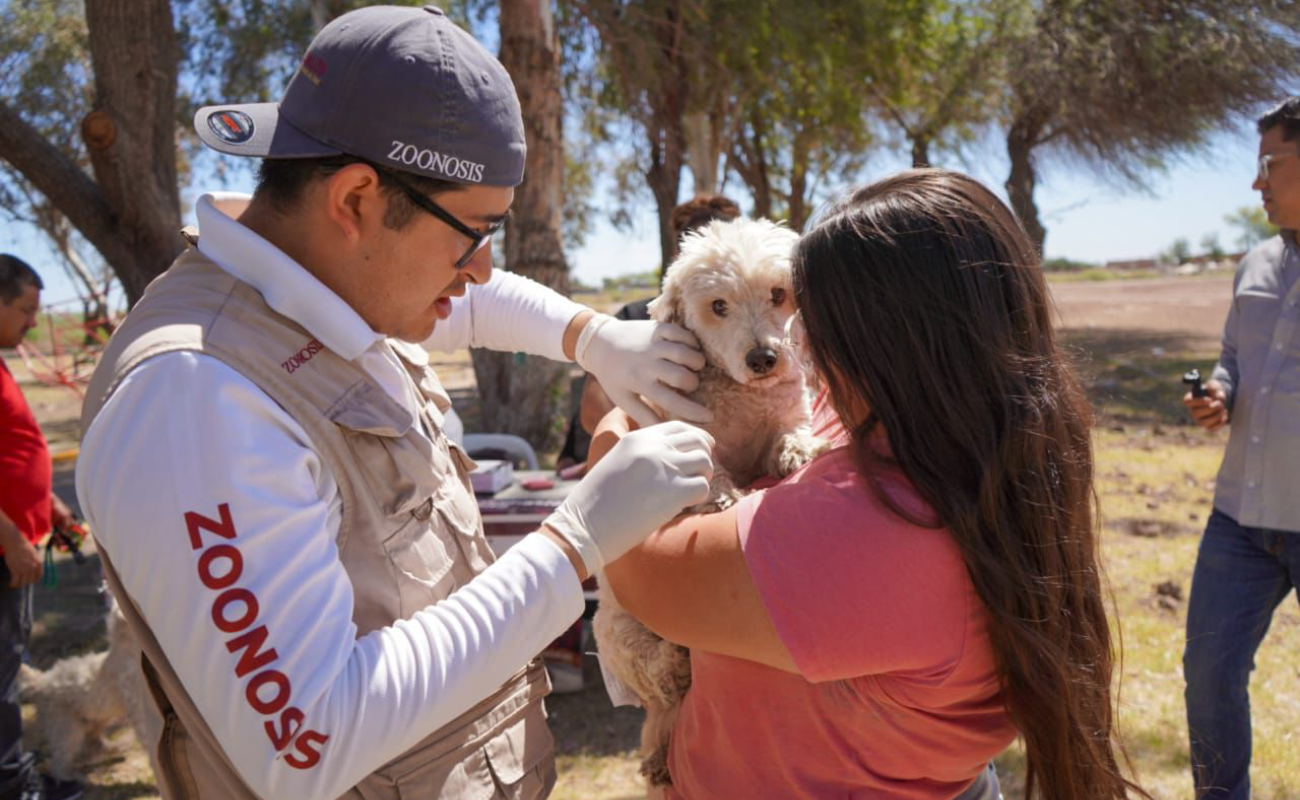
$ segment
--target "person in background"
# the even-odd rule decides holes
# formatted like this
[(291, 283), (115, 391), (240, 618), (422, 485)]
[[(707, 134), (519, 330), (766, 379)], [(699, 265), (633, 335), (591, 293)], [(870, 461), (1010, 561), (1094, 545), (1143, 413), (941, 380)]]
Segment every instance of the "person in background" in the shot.
[[(52, 466), (45, 439), (12, 373), (0, 358), (0, 592), (0, 800), (71, 800), (82, 796), (82, 787), (74, 782), (57, 780), (34, 770), (34, 756), (22, 748), (22, 714), (16, 681), (32, 631), (32, 586), (42, 577), (43, 563), (36, 545), (56, 525), (65, 525), (72, 519), (68, 508), (52, 493)], [(0, 349), (16, 347), (36, 324), (43, 283), (31, 265), (12, 255), (0, 254)]]
[[(749, 494), (724, 512), (681, 517), (608, 566), (602, 576), (628, 611), (665, 639), (690, 648), (692, 675), (670, 741), (671, 798), (782, 797), (893, 800), (997, 800), (1000, 789), (990, 761), (1018, 738), (1024, 741), (1028, 796), (1063, 800), (1114, 800), (1144, 793), (1120, 772), (1113, 688), (1115, 660), (1099, 559), (1088, 402), (1056, 338), (1047, 288), (1035, 248), (1010, 210), (989, 189), (961, 173), (926, 168), (904, 172), (853, 191), (801, 238), (793, 257), (795, 302), (803, 340), (845, 433), (827, 436), (836, 446), (775, 486)], [(598, 455), (630, 425), (621, 411), (609, 414), (593, 442), (593, 470), (604, 466)], [(813, 427), (828, 432), (825, 408)]]
[(1195, 423), (1211, 431), (1230, 425), (1228, 443), (1216, 481), (1213, 505), (1198, 552), (1189, 601), (1184, 659), (1185, 693), (1193, 778), (1198, 798), (1241, 800), (1249, 799), (1252, 741), (1249, 684), (1255, 654), (1269, 627), (1275, 609), (1300, 583), (1300, 370), (1300, 169), (1300, 97), (1292, 97), (1258, 119), (1259, 159), (1253, 188), (1260, 192), (1266, 214), (1282, 232), (1252, 249), (1238, 266), (1219, 359), (1202, 399), (1188, 393), (1182, 398)]
[[(592, 433), (603, 417), (615, 407), (595, 376), (588, 374), (583, 379), (580, 404), (570, 421), (564, 444), (557, 459), (557, 469), (563, 469), (586, 461)], [(710, 194), (696, 197), (675, 207), (671, 215), (675, 245), (679, 245), (685, 235), (715, 220), (730, 221), (742, 215), (739, 206), (731, 199), (719, 194)], [(645, 298), (625, 304), (614, 315), (618, 320), (650, 320), (648, 305), (653, 298)], [(668, 262), (676, 255), (675, 250)]]

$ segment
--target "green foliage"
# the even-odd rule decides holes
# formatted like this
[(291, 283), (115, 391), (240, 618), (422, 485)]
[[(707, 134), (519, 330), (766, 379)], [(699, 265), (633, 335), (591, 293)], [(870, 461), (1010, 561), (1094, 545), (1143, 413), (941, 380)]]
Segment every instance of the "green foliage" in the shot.
[(565, 247), (574, 249), (582, 247), (587, 237), (591, 232), (596, 211), (590, 200), (594, 187), (598, 165), (582, 158), (575, 157), (571, 149), (566, 149), (562, 218), (562, 234)]
[[(909, 11), (912, 3), (816, 0), (798, 5), (770, 0), (719, 0), (704, 5), (667, 0), (635, 4), (611, 0), (579, 0), (561, 13), (566, 65), (566, 94), (583, 116), (582, 134), (612, 157), (615, 180), (615, 222), (626, 224), (647, 189), (657, 187), (656, 204), (676, 203), (676, 181), (689, 143), (699, 145), (707, 152), (692, 168), (712, 173), (720, 162), (749, 189), (755, 215), (789, 219), (793, 227), (801, 226), (815, 202), (861, 169), (873, 142), (864, 84), (877, 70), (883, 47), (898, 55), (902, 48), (888, 46), (890, 33)], [(688, 143), (684, 129), (688, 117), (703, 121), (696, 140)], [(715, 175), (696, 174), (696, 185), (708, 185)]]
[(1202, 254), (1217, 261), (1223, 258), (1226, 254), (1220, 243), (1218, 233), (1212, 233), (1204, 236), (1201, 241)]
[(1300, 24), (1300, 6), (1292, 0), (1179, 0), (1022, 0), (1027, 10), (1006, 53), (1008, 60), (1003, 110), (1011, 170), (1006, 184), (1011, 205), (1041, 250), (1045, 235), (1033, 197), (1037, 166), (1046, 156), (1066, 159), (1138, 187), (1150, 171), (1163, 169), (1167, 157), (1205, 146), (1209, 136), (1264, 102), (1282, 95), (1300, 65), (1300, 39), (1293, 34)]
[(1160, 260), (1170, 264), (1179, 265), (1185, 263), (1190, 259), (1192, 254), (1190, 242), (1185, 238), (1180, 237), (1173, 242), (1168, 249), (1160, 255)]
[(1267, 214), (1261, 206), (1243, 206), (1224, 217), (1225, 222), (1241, 231), (1236, 243), (1244, 249), (1249, 249), (1261, 242), (1278, 234), (1279, 229), (1268, 220)]
[[(93, 106), (93, 73), (82, 3), (77, 0), (30, 0), (22, 3), (4, 2), (0, 10), (7, 22), (0, 30), (0, 73), (14, 78), (0, 83), (0, 102), (23, 111), (23, 117), (47, 142), (87, 173), (91, 168), (79, 134), (79, 122)], [(0, 159), (0, 215), (35, 227), (46, 235), (51, 255), (66, 269), (75, 285), (82, 285), (88, 275), (90, 282), (108, 283), (110, 271), (93, 257), (83, 254), (91, 252), (60, 210), (34, 187), (13, 164)]]
[(878, 75), (866, 77), (866, 87), (879, 106), (883, 117), (905, 135), (911, 145), (914, 167), (930, 163), (931, 149), (954, 149), (971, 140), (996, 117), (1000, 93), (1006, 82), (1007, 49), (1013, 42), (1028, 8), (1021, 0), (932, 0), (913, 4), (903, 23), (886, 41), (892, 48), (875, 49)]
[(1042, 266), (1044, 271), (1053, 273), (1078, 272), (1097, 267), (1092, 263), (1073, 260), (1066, 258), (1043, 259)]
[(819, 196), (824, 197), (862, 169), (874, 141), (864, 94), (881, 67), (879, 62), (900, 51), (890, 45), (890, 34), (910, 11), (909, 2), (879, 3), (864, 1), (813, 0), (799, 4), (767, 0), (710, 5), (722, 80), (714, 82), (715, 106), (726, 109), (728, 142), (724, 148), (729, 166), (742, 180), (753, 195), (755, 215), (786, 219), (795, 230), (802, 228)]
[(657, 289), (659, 285), (659, 274), (657, 270), (626, 274), (613, 277), (602, 278), (602, 287), (604, 291), (639, 289)]
[(1080, 160), (1103, 174), (1114, 175), (1138, 184), (1153, 167), (1160, 167), (1168, 156), (1196, 148), (1237, 116), (1252, 113), (1258, 105), (1281, 96), (1300, 65), (1300, 6), (1292, 0), (1183, 0), (1175, 5), (1163, 0), (1025, 0), (1032, 11), (1020, 29), (1020, 41), (1009, 49), (1007, 124), (1025, 126), (1032, 144)]
[[(614, 186), (600, 208), (626, 228), (650, 199), (662, 211), (677, 201), (681, 168), (720, 172), (725, 193), (748, 193), (750, 212), (802, 225), (817, 204), (859, 177), (887, 130), (907, 138), (917, 162), (957, 150), (996, 125), (1019, 138), (1030, 168), (1011, 195), (1017, 211), (1033, 231), (1033, 164), (1063, 157), (1137, 185), (1175, 154), (1201, 147), (1209, 135), (1278, 93), (1300, 68), (1300, 7), (1292, 0), (930, 0), (810, 0), (799, 4), (770, 0), (577, 0), (555, 4), (568, 112), (564, 230), (566, 246), (580, 247), (598, 211), (590, 198), (605, 179)], [(274, 100), (292, 74), (307, 43), (323, 21), (365, 4), (365, 0), (172, 0), (183, 58), (177, 107), (181, 184), (186, 184), (190, 161), (204, 152), (190, 132), (193, 109), (205, 102)], [(6, 24), (0, 31), (0, 97), (84, 168), (86, 160), (77, 125), (94, 100), (82, 0), (0, 0)], [(0, 203), (11, 216), (34, 222), (40, 202), (6, 164), (0, 164)], [(454, 18), (491, 42), (495, 4), (485, 0), (456, 0), (442, 4)], [(1235, 219), (1245, 247), (1272, 233), (1257, 209), (1253, 220)], [(217, 177), (231, 162), (204, 155), (199, 168)], [(693, 161), (685, 151), (703, 142), (705, 157)], [(703, 132), (687, 132), (687, 119), (702, 122)], [(708, 185), (717, 175), (699, 174), (696, 185)], [(425, 0), (391, 0), (417, 6)]]
[(0, 12), (6, 21), (0, 28), (0, 73), (8, 77), (0, 84), (0, 100), (23, 110), (24, 119), (60, 150), (75, 155), (81, 151), (77, 125), (91, 105), (93, 94), (91, 83), (93, 75), (88, 48), (85, 18), (80, 0), (8, 0), (0, 5)]
[(1157, 278), (1162, 276), (1160, 271), (1152, 269), (1118, 269), (1094, 266), (1090, 266), (1080, 270), (1048, 273), (1049, 280), (1055, 283), (1093, 283)]
[[(185, 58), (181, 68), (185, 78), (177, 114), (183, 130), (189, 127), (196, 106), (218, 101), (261, 102), (276, 100), (295, 71), (307, 47), (318, 30), (335, 17), (373, 3), (362, 0), (173, 0), (180, 42)], [(470, 11), (479, 7), (475, 0), (454, 0), (438, 4), (460, 24), (469, 28)], [(422, 0), (385, 0), (389, 5), (424, 6)]]

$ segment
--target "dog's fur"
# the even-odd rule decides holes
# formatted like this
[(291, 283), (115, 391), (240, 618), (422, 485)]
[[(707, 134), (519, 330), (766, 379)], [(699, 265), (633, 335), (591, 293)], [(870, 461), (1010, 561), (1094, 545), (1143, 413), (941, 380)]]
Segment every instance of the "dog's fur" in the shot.
[[(762, 476), (786, 476), (826, 448), (809, 430), (809, 406), (803, 368), (785, 338), (785, 325), (794, 311), (790, 258), (797, 234), (766, 220), (739, 219), (727, 222), (716, 221), (685, 238), (679, 255), (666, 273), (662, 294), (650, 304), (652, 318), (681, 325), (696, 334), (706, 359), (699, 386), (689, 397), (716, 412), (713, 423), (703, 426), (714, 438), (716, 468), (709, 501), (694, 511), (720, 510), (734, 503), (743, 488)], [(688, 651), (653, 634), (618, 605), (613, 593), (602, 584), (599, 609), (592, 623), (603, 665), (640, 697), (647, 711), (642, 734), (642, 772), (653, 787), (670, 783), (667, 765), (667, 745), (681, 699), (691, 683)], [(763, 369), (774, 354), (775, 364)]]
[(163, 722), (149, 695), (141, 668), (141, 650), (115, 604), (108, 617), (109, 650), (65, 658), (43, 672), (24, 664), (19, 673), (19, 690), (24, 701), (35, 705), (35, 717), (27, 731), (48, 755), (48, 766), (51, 774), (66, 779), (80, 777), (78, 767), (106, 748), (104, 735), (111, 729), (127, 722), (148, 755), (157, 775), (153, 749), (161, 735)]

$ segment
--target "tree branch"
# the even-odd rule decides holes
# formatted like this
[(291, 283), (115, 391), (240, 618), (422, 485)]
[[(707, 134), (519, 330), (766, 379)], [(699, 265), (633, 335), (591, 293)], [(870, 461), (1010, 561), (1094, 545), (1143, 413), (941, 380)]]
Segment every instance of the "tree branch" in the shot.
[(0, 101), (0, 155), (70, 220), (85, 237), (111, 261), (116, 252), (129, 260), (130, 256), (117, 234), (118, 221), (96, 183), (69, 158), (48, 142), (7, 103)]

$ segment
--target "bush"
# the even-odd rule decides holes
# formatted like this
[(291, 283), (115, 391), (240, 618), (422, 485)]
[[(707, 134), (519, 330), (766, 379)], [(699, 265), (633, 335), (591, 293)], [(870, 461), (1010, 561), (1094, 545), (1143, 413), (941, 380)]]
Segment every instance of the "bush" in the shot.
[(1052, 272), (1076, 272), (1090, 269), (1097, 266), (1091, 263), (1071, 260), (1066, 258), (1053, 258), (1042, 261), (1042, 267), (1045, 271)]
[(647, 272), (626, 274), (609, 278), (603, 278), (603, 288), (607, 291), (638, 289), (657, 289), (659, 285), (659, 278), (657, 270), (645, 271)]

